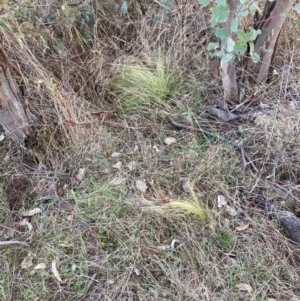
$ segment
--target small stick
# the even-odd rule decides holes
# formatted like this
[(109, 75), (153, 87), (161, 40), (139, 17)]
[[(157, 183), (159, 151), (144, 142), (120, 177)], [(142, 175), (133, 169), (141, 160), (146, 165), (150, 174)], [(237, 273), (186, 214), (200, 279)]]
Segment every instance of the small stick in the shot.
[(25, 246), (29, 246), (29, 244), (25, 242), (18, 241), (14, 241), (12, 240), (10, 241), (0, 241), (0, 246), (14, 245), (16, 244)]
[(228, 112), (228, 114), (232, 113), (242, 106), (246, 104), (252, 100), (253, 96), (253, 94), (250, 95), (250, 96), (246, 98), (243, 102), (234, 107), (233, 109)]
[(11, 228), (9, 227), (3, 226), (5, 225), (0, 225), (0, 227), (2, 227), (11, 231), (17, 232), (17, 233), (21, 234), (23, 233), (19, 231)]
[(295, 196), (294, 195), (291, 191), (285, 188), (280, 185), (279, 185), (276, 183), (269, 181), (267, 181), (268, 184), (272, 186), (277, 188), (283, 192), (285, 192), (288, 196), (292, 198), (299, 207), (300, 205), (300, 200)]
[[(284, 151), (288, 145), (286, 142), (282, 148), (279, 153), (277, 153), (273, 163), (272, 163), (270, 167), (267, 168), (263, 174), (265, 176), (267, 176), (267, 178), (275, 179), (276, 171), (276, 169), (281, 160), (282, 156)], [(272, 173), (269, 177), (268, 175), (272, 170)]]
[(82, 298), (81, 296), (80, 301), (83, 300), (84, 300), (84, 299), (90, 290), (92, 286), (94, 281), (96, 281), (95, 279), (98, 273), (96, 272), (90, 279), (89, 283), (86, 286), (83, 293)]
[(231, 145), (238, 150), (241, 154), (246, 160), (247, 162), (251, 167), (254, 172), (258, 174), (260, 172), (259, 171), (247, 153), (243, 150), (242, 146), (223, 137), (217, 135), (211, 132), (198, 128), (197, 128), (179, 123), (174, 121), (171, 117), (167, 115), (166, 117), (170, 124), (179, 129), (183, 129), (187, 130), (201, 133), (208, 137), (215, 138), (223, 142)]

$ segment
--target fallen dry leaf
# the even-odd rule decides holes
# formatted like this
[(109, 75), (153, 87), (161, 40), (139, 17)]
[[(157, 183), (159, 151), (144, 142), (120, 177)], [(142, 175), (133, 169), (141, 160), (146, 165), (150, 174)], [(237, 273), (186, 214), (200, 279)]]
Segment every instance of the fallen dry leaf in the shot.
[(107, 155), (111, 155), (111, 150), (104, 144), (102, 144), (102, 148), (105, 152)]
[(36, 214), (40, 213), (43, 211), (39, 208), (35, 208), (27, 212), (25, 212), (21, 215), (25, 217), (30, 217), (35, 215)]
[(250, 225), (249, 221), (248, 223), (245, 224), (241, 226), (237, 227), (236, 226), (236, 230), (240, 232), (241, 231), (243, 231), (247, 229)]
[(24, 258), (21, 264), (21, 269), (27, 269), (32, 266), (33, 266), (33, 262), (34, 256), (33, 258), (32, 254), (29, 254), (28, 256)]
[(156, 145), (154, 145), (153, 148), (158, 154), (159, 151), (158, 146)]
[(67, 215), (67, 217), (66, 217), (68, 221), (72, 221), (73, 219), (73, 215)]
[(55, 277), (59, 282), (63, 284), (67, 282), (68, 280), (69, 282), (69, 278), (67, 278), (63, 280), (61, 278), (57, 269), (56, 265), (56, 261), (54, 261), (56, 260), (52, 261), (52, 271)]
[(81, 168), (77, 171), (79, 172), (75, 175), (75, 180), (76, 184), (79, 184), (84, 180), (85, 176), (85, 168)]
[(236, 286), (240, 291), (244, 291), (249, 293), (250, 295), (252, 292), (252, 288), (249, 284), (245, 283), (240, 283), (242, 284), (237, 284)]
[(230, 223), (229, 219), (225, 218), (224, 221), (223, 225), (225, 229), (229, 229), (230, 227)]
[(175, 247), (175, 243), (180, 243), (180, 240), (176, 239), (173, 239), (170, 246), (170, 250), (173, 251), (174, 251)]
[(218, 208), (221, 208), (227, 204), (227, 201), (226, 201), (224, 196), (222, 195), (218, 195), (218, 199), (217, 201), (218, 205), (217, 203)]
[(101, 111), (97, 112), (94, 112), (90, 114), (95, 115), (96, 115), (100, 118), (102, 122), (108, 119), (110, 119), (114, 117), (115, 115), (115, 111)]
[(57, 187), (57, 194), (59, 197), (63, 197), (65, 193), (65, 185), (59, 185), (61, 186)]
[(157, 299), (159, 296), (159, 291), (151, 287), (150, 286), (149, 290), (151, 294), (152, 294), (155, 299)]
[(120, 170), (122, 166), (122, 162), (120, 161), (117, 162), (117, 163), (112, 166), (112, 167)]
[(166, 145), (170, 145), (176, 143), (176, 139), (172, 137), (167, 137), (164, 142), (165, 142)]
[(117, 152), (113, 152), (111, 155), (112, 158), (116, 158), (121, 157), (121, 153)]
[(60, 282), (62, 282), (62, 280), (60, 276), (56, 267), (56, 261), (52, 261), (52, 271), (56, 279)]
[(11, 151), (10, 151), (6, 152), (6, 153), (1, 162), (2, 165), (4, 165), (9, 162), (11, 155)]
[(157, 247), (159, 250), (165, 251), (169, 251), (170, 249), (170, 245), (161, 245)]
[(31, 224), (29, 223), (27, 219), (24, 219), (20, 221), (19, 224), (21, 226), (27, 226), (28, 228), (29, 233), (33, 228)]
[(227, 205), (226, 206), (226, 212), (231, 216), (236, 216), (238, 213), (234, 208)]
[(44, 263), (41, 263), (37, 264), (34, 268), (35, 270), (44, 269), (46, 268), (46, 264)]
[(136, 182), (136, 186), (138, 190), (139, 190), (143, 193), (145, 193), (148, 187), (145, 181), (143, 180), (137, 180)]
[(186, 181), (182, 183), (182, 190), (187, 193), (190, 193), (190, 185), (189, 181)]
[(115, 178), (108, 183), (113, 186), (117, 186), (125, 182), (127, 180), (124, 178)]
[(136, 161), (130, 161), (127, 165), (128, 169), (131, 171), (135, 169), (136, 169), (137, 165)]
[(0, 141), (3, 141), (5, 137), (4, 133), (2, 132), (0, 135)]

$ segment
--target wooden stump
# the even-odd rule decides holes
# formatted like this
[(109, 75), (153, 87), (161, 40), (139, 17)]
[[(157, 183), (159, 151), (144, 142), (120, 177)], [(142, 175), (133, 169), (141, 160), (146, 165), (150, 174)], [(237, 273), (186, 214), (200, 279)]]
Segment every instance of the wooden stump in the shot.
[(21, 93), (19, 87), (11, 75), (10, 68), (9, 59), (4, 50), (0, 45), (0, 123), (4, 129), (7, 135), (23, 144), (29, 132), (30, 126), (35, 125), (39, 125), (38, 119), (29, 111), (29, 109), (22, 99)]

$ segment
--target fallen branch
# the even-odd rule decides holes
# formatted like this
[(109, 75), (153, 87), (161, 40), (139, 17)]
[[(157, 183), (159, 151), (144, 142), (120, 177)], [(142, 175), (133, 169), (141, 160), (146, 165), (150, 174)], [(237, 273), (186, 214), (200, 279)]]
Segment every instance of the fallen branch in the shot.
[(25, 242), (18, 241), (14, 241), (12, 240), (10, 241), (0, 241), (0, 246), (14, 245), (16, 244), (18, 245), (29, 246), (29, 244)]
[(174, 121), (171, 117), (167, 115), (167, 119), (170, 124), (174, 127), (178, 129), (182, 129), (195, 132), (201, 133), (206, 136), (209, 137), (217, 139), (220, 141), (228, 144), (231, 145), (241, 153), (243, 159), (244, 157), (246, 164), (249, 164), (253, 172), (257, 174), (261, 173), (259, 171), (249, 156), (244, 150), (242, 146), (225, 138), (208, 131), (179, 123)]

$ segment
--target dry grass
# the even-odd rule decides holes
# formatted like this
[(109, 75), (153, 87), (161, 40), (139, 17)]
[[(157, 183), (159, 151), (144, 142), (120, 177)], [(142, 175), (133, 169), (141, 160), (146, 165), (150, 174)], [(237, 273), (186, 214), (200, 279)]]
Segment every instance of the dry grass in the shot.
[[(196, 2), (178, 1), (158, 24), (154, 21), (161, 7), (156, 1), (129, 2), (129, 15), (121, 17), (119, 1), (83, 3), (78, 6), (63, 9), (56, 1), (32, 2), (20, 1), (11, 8), (5, 0), (0, 23), (6, 50), (11, 58), (12, 69), (28, 100), (32, 111), (40, 118), (45, 127), (37, 129), (37, 139), (28, 141), (27, 150), (6, 139), (0, 145), (1, 202), (0, 207), (0, 241), (15, 239), (28, 242), (30, 247), (18, 246), (0, 247), (0, 300), (268, 300), (300, 300), (299, 247), (289, 241), (281, 227), (256, 206), (254, 200), (263, 195), (297, 211), (288, 197), (267, 184), (264, 177), (258, 180), (244, 167), (240, 154), (230, 146), (194, 133), (175, 130), (166, 122), (165, 115), (170, 114), (180, 122), (215, 131), (228, 139), (241, 141), (258, 168), (265, 171), (276, 160), (275, 181), (288, 183), (294, 194), (299, 197), (299, 95), (298, 56), (299, 42), (284, 35), (280, 44), (290, 46), (279, 50), (278, 65), (288, 62), (288, 66), (272, 83), (260, 88), (250, 110), (252, 118), (236, 124), (222, 124), (206, 114), (202, 108), (220, 93), (217, 63), (210, 59), (206, 49), (210, 36), (207, 19), (209, 11), (199, 8)], [(153, 101), (153, 83), (170, 77), (172, 85), (169, 90), (163, 86)], [(73, 178), (79, 168), (85, 168), (86, 175), (83, 183), (70, 185), (66, 179)], [(160, 62), (159, 51), (168, 68), (158, 69), (163, 73), (154, 72), (153, 62)], [(26, 219), (23, 213), (39, 207), (42, 212)], [(223, 195), (229, 207), (218, 208), (219, 195)], [(145, 180), (148, 189), (143, 193), (135, 183)], [(112, 89), (120, 84), (120, 66), (127, 72), (122, 73), (122, 90)], [(145, 77), (142, 88), (136, 86), (141, 73)], [(52, 268), (54, 260), (62, 282), (58, 280)], [(184, 210), (169, 209), (173, 205), (184, 204)], [(177, 141), (169, 146), (164, 139), (173, 137)], [(25, 268), (23, 260), (32, 258), (32, 264)], [(46, 268), (33, 269), (42, 262)], [(146, 97), (146, 106), (139, 100)], [(250, 87), (244, 87), (247, 94)]]

